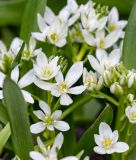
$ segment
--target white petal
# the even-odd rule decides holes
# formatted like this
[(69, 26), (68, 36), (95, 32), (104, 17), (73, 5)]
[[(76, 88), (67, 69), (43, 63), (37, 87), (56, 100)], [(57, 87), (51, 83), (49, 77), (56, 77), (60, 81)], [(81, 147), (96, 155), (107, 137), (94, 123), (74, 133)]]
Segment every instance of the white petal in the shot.
[(59, 71), (57, 75), (55, 77), (56, 82), (60, 84), (64, 81), (64, 79), (63, 75), (61, 71)]
[(103, 122), (101, 122), (99, 128), (99, 134), (105, 137), (112, 135), (112, 131), (109, 125)]
[(45, 157), (40, 153), (36, 151), (31, 151), (30, 153), (30, 157), (34, 160), (45, 160)]
[(63, 121), (55, 121), (54, 123), (54, 127), (60, 131), (66, 131), (70, 129), (69, 125), (67, 125), (69, 124)]
[(98, 30), (102, 30), (105, 26), (107, 22), (108, 17), (104, 17), (99, 20), (99, 25), (100, 23)]
[(63, 105), (71, 105), (69, 104), (73, 103), (73, 101), (69, 95), (67, 94), (62, 94), (60, 98), (60, 104)]
[(100, 65), (95, 57), (91, 55), (88, 56), (88, 57), (90, 64), (94, 70), (98, 72), (99, 74), (103, 74), (104, 70), (104, 67)]
[(37, 20), (39, 28), (42, 33), (45, 29), (47, 25), (46, 26), (45, 21), (43, 17), (39, 14), (37, 14), (37, 16), (38, 22)]
[(33, 82), (35, 78), (33, 71), (34, 70), (31, 70), (25, 74), (19, 81), (18, 84), (20, 87), (21, 88), (23, 88), (33, 83)]
[(82, 29), (82, 34), (84, 38), (88, 45), (93, 46), (95, 46), (95, 40), (93, 35), (88, 32), (88, 31), (84, 29), (83, 31)]
[(74, 24), (78, 19), (80, 17), (80, 13), (78, 12), (68, 20), (68, 26), (70, 26)]
[(45, 37), (42, 33), (38, 32), (32, 32), (32, 36), (36, 39), (40, 41), (44, 41), (43, 42), (45, 41)]
[(71, 94), (78, 95), (82, 93), (86, 88), (85, 86), (81, 85), (79, 86), (78, 86), (68, 89), (68, 93)]
[(40, 66), (44, 68), (46, 67), (48, 63), (48, 59), (46, 55), (42, 52), (39, 54), (38, 55), (36, 61), (38, 66)]
[(106, 150), (105, 150), (101, 147), (98, 146), (94, 147), (94, 152), (98, 153), (99, 154), (103, 154), (101, 155), (106, 154)]
[(61, 148), (64, 140), (64, 137), (62, 133), (59, 133), (55, 138), (55, 140), (53, 146), (54, 147), (56, 148), (56, 146), (59, 150)]
[(117, 25), (117, 29), (124, 29), (126, 26), (128, 22), (124, 20), (119, 21), (116, 25)]
[(67, 156), (69, 157), (65, 157), (60, 160), (77, 160), (79, 159), (75, 156)]
[(72, 66), (69, 70), (65, 78), (65, 80), (66, 84), (70, 87), (75, 83), (76, 83), (81, 76), (83, 72), (83, 62), (76, 62), (76, 63), (72, 65)]
[(3, 99), (4, 95), (3, 97), (3, 92), (4, 91), (0, 90), (0, 99)]
[(52, 125), (47, 125), (47, 129), (51, 131), (54, 131), (54, 126)]
[(7, 53), (7, 49), (4, 43), (2, 43), (4, 42), (0, 40), (0, 52), (3, 53)]
[(33, 111), (34, 115), (40, 119), (40, 120), (44, 121), (45, 120), (45, 116), (43, 112), (40, 110), (36, 110), (38, 111)]
[(61, 115), (62, 115), (62, 111), (60, 110), (56, 110), (56, 111), (52, 113), (52, 116), (54, 120), (56, 120), (60, 119)]
[(66, 43), (67, 42), (65, 38), (61, 39), (55, 43), (57, 47), (63, 47)]
[(30, 93), (24, 90), (21, 90), (23, 94), (25, 101), (32, 104), (34, 103), (34, 99), (32, 97)]
[(23, 41), (19, 38), (14, 38), (11, 44), (10, 49), (13, 54), (16, 55), (19, 51), (22, 45)]
[(105, 44), (104, 48), (106, 49), (114, 45), (120, 37), (121, 35), (121, 30), (116, 31), (112, 32), (105, 38)]
[(110, 12), (109, 15), (108, 20), (110, 24), (112, 24), (116, 23), (119, 19), (119, 15), (118, 11), (116, 7), (113, 7)]
[(61, 93), (57, 86), (53, 86), (55, 87), (51, 90), (51, 95), (55, 96), (56, 97), (60, 97)]
[(126, 152), (129, 148), (128, 144), (127, 144), (123, 142), (117, 142), (114, 146), (115, 152), (119, 153)]
[(112, 134), (112, 139), (113, 143), (116, 143), (119, 137), (118, 132), (116, 129)]
[(30, 40), (29, 41), (29, 48), (30, 52), (33, 52), (36, 46), (36, 39), (35, 41), (34, 37), (31, 36)]
[(44, 16), (45, 21), (50, 25), (52, 25), (52, 23), (53, 23), (55, 18), (55, 14), (53, 12), (49, 7), (46, 7), (45, 11)]
[(17, 65), (11, 72), (11, 79), (17, 83), (19, 78), (19, 66)]
[(5, 77), (5, 76), (1, 71), (0, 74), (0, 87), (3, 88), (3, 84)]
[(44, 131), (46, 127), (44, 123), (42, 122), (38, 122), (30, 126), (31, 133), (36, 134), (40, 133)]
[(113, 65), (114, 66), (120, 62), (121, 54), (120, 49), (116, 49), (112, 51), (109, 55), (109, 57)]
[(36, 78), (34, 81), (34, 84), (40, 88), (44, 90), (50, 91), (54, 88), (54, 84), (52, 83), (45, 82), (40, 80)]
[(107, 59), (108, 57), (108, 55), (106, 51), (102, 49), (97, 49), (96, 52), (96, 56), (99, 61), (100, 62), (101, 62)]
[(94, 136), (95, 142), (98, 146), (102, 146), (103, 139), (104, 138), (100, 135), (95, 134)]
[(39, 105), (40, 107), (44, 112), (46, 116), (50, 116), (51, 112), (49, 105), (43, 101), (39, 101)]

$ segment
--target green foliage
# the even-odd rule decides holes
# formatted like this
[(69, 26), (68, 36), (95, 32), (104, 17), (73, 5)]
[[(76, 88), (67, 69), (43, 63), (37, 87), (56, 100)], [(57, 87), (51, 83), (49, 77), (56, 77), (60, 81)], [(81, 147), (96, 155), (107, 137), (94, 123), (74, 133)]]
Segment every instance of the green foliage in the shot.
[[(90, 155), (90, 154), (93, 150), (94, 144), (95, 146), (94, 138), (94, 134), (97, 134), (98, 133), (98, 129), (99, 125), (101, 122), (105, 122), (109, 124), (111, 124), (113, 116), (113, 112), (111, 107), (109, 106), (107, 106), (98, 117), (91, 127), (83, 134), (75, 148), (74, 153), (76, 154), (80, 152), (82, 150), (84, 150), (84, 155)], [(89, 142), (90, 140), (90, 144)]]
[(46, 0), (39, 0), (41, 1), (35, 0), (28, 0), (26, 6), (25, 10), (24, 11), (23, 20), (22, 18), (21, 30), (20, 35), (22, 39), (26, 42), (28, 42), (30, 38), (31, 34), (31, 32), (38, 31), (37, 20), (37, 13), (43, 14), (45, 10), (46, 2)]
[(0, 153), (1, 153), (3, 148), (9, 137), (11, 133), (10, 128), (10, 126), (8, 122), (7, 124), (0, 132)]
[(130, 14), (130, 17), (129, 17), (127, 29), (125, 35), (123, 50), (123, 60), (124, 64), (128, 69), (132, 68), (136, 68), (136, 58), (135, 60), (136, 52), (136, 3), (135, 3)]
[[(9, 120), (11, 128), (11, 136), (14, 150), (16, 154), (17, 155), (23, 160), (23, 159), (27, 160), (31, 159), (29, 157), (29, 151), (31, 151), (33, 149), (32, 144), (32, 139), (29, 127), (29, 120), (27, 111), (26, 104), (23, 97), (21, 92), (17, 85), (12, 81), (10, 79), (6, 78), (4, 82), (4, 90), (3, 88), (4, 96), (4, 100), (7, 111), (8, 112)], [(14, 90), (14, 95), (13, 93)]]

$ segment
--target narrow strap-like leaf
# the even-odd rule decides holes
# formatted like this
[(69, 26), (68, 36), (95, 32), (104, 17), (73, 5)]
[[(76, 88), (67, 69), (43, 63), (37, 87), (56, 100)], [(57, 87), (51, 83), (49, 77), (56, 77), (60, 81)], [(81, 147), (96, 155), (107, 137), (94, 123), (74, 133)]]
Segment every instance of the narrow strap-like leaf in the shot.
[(29, 151), (31, 151), (33, 149), (32, 144), (32, 138), (30, 132), (29, 118), (28, 115), (27, 110), (26, 106), (27, 107), (22, 94), (18, 86), (11, 80), (7, 78), (6, 78), (4, 82), (3, 93), (4, 91), (4, 98), (5, 106), (6, 106), (9, 118), (9, 120), (11, 128), (11, 135), (13, 146), (15, 153), (15, 154), (19, 156), (21, 160), (29, 160)]
[(31, 36), (31, 32), (38, 31), (37, 18), (37, 13), (39, 13), (43, 14), (46, 6), (46, 0), (28, 0), (26, 6), (26, 8), (25, 8), (23, 17), (22, 22), (20, 35), (22, 39), (26, 42), (28, 42)]
[(126, 30), (124, 42), (123, 49), (123, 61), (125, 65), (128, 69), (135, 68), (136, 70), (136, 1), (132, 9), (128, 22), (127, 30)]

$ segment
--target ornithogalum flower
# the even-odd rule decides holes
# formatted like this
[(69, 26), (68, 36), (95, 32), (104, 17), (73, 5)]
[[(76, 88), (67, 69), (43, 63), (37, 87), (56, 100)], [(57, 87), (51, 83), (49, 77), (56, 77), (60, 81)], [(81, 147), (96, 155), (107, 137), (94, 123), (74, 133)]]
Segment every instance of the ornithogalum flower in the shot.
[(110, 67), (114, 67), (119, 64), (121, 56), (120, 49), (117, 49), (113, 50), (109, 55), (105, 50), (101, 49), (97, 49), (96, 54), (96, 59), (94, 56), (90, 55), (88, 57), (90, 63), (93, 69), (101, 75), (105, 72), (103, 71), (110, 68)]
[(83, 71), (83, 64), (82, 62), (78, 62), (72, 65), (72, 66), (67, 73), (65, 79), (64, 78), (62, 73), (60, 70), (59, 72), (56, 76), (55, 78), (57, 83), (53, 85), (55, 86), (51, 88), (51, 93), (53, 96), (60, 97), (60, 104), (63, 105), (70, 105), (73, 101), (68, 94), (72, 94), (77, 95), (81, 94), (85, 89), (86, 88), (82, 85), (74, 87), (72, 87), (78, 80), (81, 76)]
[(36, 116), (37, 118), (41, 120), (41, 121), (36, 123), (32, 125), (31, 125), (30, 129), (32, 133), (37, 134), (44, 131), (46, 129), (51, 130), (49, 131), (54, 131), (54, 127), (55, 128), (61, 131), (65, 131), (69, 130), (70, 127), (69, 127), (68, 123), (65, 122), (60, 120), (62, 112), (61, 110), (56, 110), (55, 112), (51, 113), (51, 110), (47, 103), (46, 103), (42, 101), (41, 102), (40, 100), (39, 105), (42, 110), (43, 111), (39, 110), (33, 112)]
[(49, 61), (46, 55), (42, 52), (39, 54), (38, 55), (36, 59), (36, 62), (34, 64), (34, 72), (37, 78), (41, 80), (49, 80), (54, 77), (55, 77), (58, 72), (60, 68), (57, 64), (59, 59), (59, 57), (57, 56), (53, 58), (53, 59)]
[(132, 105), (134, 106), (128, 106), (125, 111), (125, 113), (130, 123), (136, 123), (136, 104)]
[(109, 125), (105, 123), (101, 122), (99, 128), (99, 135), (96, 134), (94, 135), (95, 141), (98, 146), (96, 146), (94, 147), (94, 151), (99, 154), (111, 154), (117, 152), (115, 153), (119, 153), (126, 152), (129, 148), (128, 144), (124, 143), (125, 142), (121, 142), (119, 141), (118, 143), (119, 134), (118, 136), (118, 132), (116, 129), (113, 133)]

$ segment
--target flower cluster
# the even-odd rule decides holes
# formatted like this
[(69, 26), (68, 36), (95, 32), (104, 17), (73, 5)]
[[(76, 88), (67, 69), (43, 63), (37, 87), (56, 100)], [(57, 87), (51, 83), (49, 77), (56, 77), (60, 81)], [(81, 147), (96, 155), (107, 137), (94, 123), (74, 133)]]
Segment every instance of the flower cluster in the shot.
[[(67, 0), (67, 4), (56, 16), (53, 12), (47, 5), (44, 15), (37, 14), (37, 21), (40, 32), (33, 32), (28, 44), (24, 44), (23, 40), (16, 38), (13, 41), (9, 49), (8, 50), (2, 41), (0, 41), (0, 88), (0, 99), (3, 99), (3, 92), (2, 90), (5, 77), (8, 76), (18, 85), (23, 95), (26, 102), (34, 105), (31, 115), (32, 121), (30, 128), (31, 134), (38, 134), (35, 150), (30, 152), (30, 157), (34, 160), (78, 160), (84, 158), (84, 160), (88, 160), (89, 158), (83, 156), (82, 149), (80, 153), (75, 156), (64, 157), (59, 152), (62, 147), (64, 139), (62, 132), (70, 131), (70, 125), (62, 118), (65, 118), (63, 114), (66, 111), (71, 107), (74, 102), (79, 100), (77, 95), (85, 96), (90, 95), (94, 98), (106, 98), (109, 102), (113, 102), (112, 100), (104, 96), (103, 92), (108, 91), (118, 99), (122, 96), (127, 96), (125, 103), (127, 107), (125, 108), (123, 113), (128, 119), (130, 123), (136, 123), (136, 104), (134, 98), (134, 92), (136, 88), (136, 70), (127, 70), (121, 62), (122, 48), (124, 34), (123, 30), (127, 24), (127, 21), (119, 20), (119, 16), (117, 8), (113, 7), (110, 11), (106, 6), (100, 6), (90, 1), (83, 5), (78, 5), (75, 0)], [(108, 124), (101, 122), (99, 128), (99, 135), (94, 135), (95, 142), (98, 146), (94, 147), (94, 151), (99, 154), (109, 154), (126, 152), (130, 147), (124, 142), (118, 142), (119, 135), (117, 130), (113, 132)], [(37, 47), (37, 41), (41, 41), (46, 44), (52, 44), (52, 51), (55, 47), (55, 53), (51, 52), (49, 57), (44, 48)], [(65, 58), (69, 59), (61, 52), (65, 52), (65, 46), (72, 45), (72, 53), (69, 55), (71, 60), (70, 62)], [(16, 58), (19, 54), (21, 55), (20, 60), (16, 63)], [(42, 92), (44, 96), (39, 96)], [(116, 100), (113, 104), (117, 104)], [(24, 65), (26, 68), (24, 71)]]

